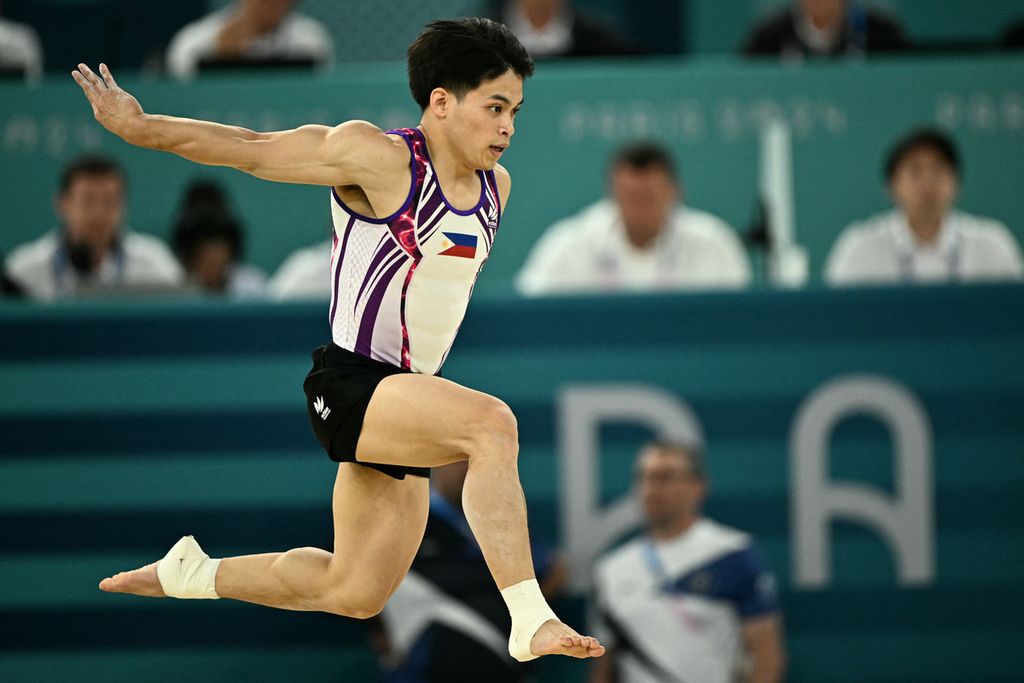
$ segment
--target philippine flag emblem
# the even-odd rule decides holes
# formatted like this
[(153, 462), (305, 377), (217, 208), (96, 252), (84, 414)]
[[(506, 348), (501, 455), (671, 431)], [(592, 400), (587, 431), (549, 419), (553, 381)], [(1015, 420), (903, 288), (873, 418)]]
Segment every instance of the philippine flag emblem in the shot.
[(475, 258), (477, 243), (477, 236), (458, 233), (443, 232), (445, 239), (442, 243), (443, 250), (438, 255), (443, 255), (467, 258)]

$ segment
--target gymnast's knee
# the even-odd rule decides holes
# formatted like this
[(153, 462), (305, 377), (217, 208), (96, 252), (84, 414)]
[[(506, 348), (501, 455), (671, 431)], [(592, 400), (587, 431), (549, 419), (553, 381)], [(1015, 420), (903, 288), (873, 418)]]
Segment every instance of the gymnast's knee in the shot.
[(358, 619), (368, 619), (378, 615), (383, 609), (388, 597), (387, 591), (378, 591), (371, 588), (356, 590), (333, 589), (326, 592), (320, 599), (320, 605), (321, 611), (341, 616)]
[(497, 399), (489, 399), (479, 412), (474, 424), (472, 441), (468, 449), (470, 460), (489, 458), (515, 459), (518, 454), (518, 427), (516, 419), (510, 408), (503, 402)]

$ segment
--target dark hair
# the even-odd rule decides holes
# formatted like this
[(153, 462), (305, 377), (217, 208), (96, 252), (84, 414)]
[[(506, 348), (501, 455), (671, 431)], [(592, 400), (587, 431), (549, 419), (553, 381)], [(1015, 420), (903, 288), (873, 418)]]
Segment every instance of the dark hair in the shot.
[(181, 261), (187, 265), (200, 246), (210, 241), (222, 241), (228, 244), (234, 260), (241, 259), (243, 247), (243, 233), (241, 225), (232, 212), (226, 196), (221, 187), (215, 183), (207, 181), (194, 181), (187, 187), (172, 233), (172, 242), (176, 253)]
[(455, 20), (440, 20), (429, 23), (407, 50), (409, 86), (414, 99), (423, 111), (429, 106), (430, 94), (436, 88), (440, 87), (452, 92), (459, 100), (468, 92), (478, 87), (483, 81), (497, 78), (510, 69), (524, 80), (534, 72), (532, 58), (509, 28), (498, 22), (484, 18), (463, 18)]
[(126, 183), (124, 171), (118, 163), (109, 157), (97, 154), (87, 154), (78, 157), (69, 162), (62, 171), (59, 188), (60, 194), (65, 194), (77, 178), (83, 176), (97, 176), (116, 175), (121, 179), (122, 183)]
[(612, 169), (624, 165), (639, 169), (645, 169), (654, 166), (664, 169), (667, 174), (674, 179), (678, 178), (674, 162), (670, 152), (664, 147), (656, 143), (647, 141), (642, 141), (629, 144), (619, 149), (612, 158), (610, 168)]
[(886, 182), (891, 182), (899, 165), (910, 153), (919, 149), (931, 149), (946, 161), (952, 169), (957, 177), (961, 176), (960, 160), (954, 144), (949, 136), (936, 128), (922, 127), (912, 131), (895, 143), (888, 153), (884, 169)]
[(655, 439), (646, 443), (644, 449), (648, 449), (672, 453), (681, 457), (688, 462), (690, 475), (699, 480), (706, 481), (707, 475), (703, 454), (700, 448), (694, 445), (682, 442)]

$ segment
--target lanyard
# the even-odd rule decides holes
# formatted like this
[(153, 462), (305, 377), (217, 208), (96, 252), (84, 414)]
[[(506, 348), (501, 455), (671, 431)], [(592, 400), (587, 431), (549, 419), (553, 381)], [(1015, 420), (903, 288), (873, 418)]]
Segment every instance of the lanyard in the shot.
[[(54, 254), (52, 267), (57, 292), (62, 295), (70, 294), (71, 288), (70, 283), (69, 258), (66, 243), (62, 242)], [(122, 245), (118, 242), (113, 249), (114, 255), (114, 274), (113, 283), (118, 285), (122, 283), (124, 278), (124, 270), (125, 254)], [(102, 275), (98, 271), (97, 276)], [(100, 268), (102, 269), (102, 262)]]
[[(944, 229), (950, 231), (950, 246), (945, 257), (948, 280), (961, 280), (961, 271), (962, 233), (954, 218), (950, 217), (949, 222)], [(912, 236), (900, 251), (898, 257), (901, 280), (905, 282), (913, 281), (915, 272), (914, 263), (914, 242)]]
[(654, 578), (660, 592), (670, 592), (672, 582), (654, 544), (650, 538), (645, 538), (642, 543), (641, 547), (644, 557), (650, 571)]

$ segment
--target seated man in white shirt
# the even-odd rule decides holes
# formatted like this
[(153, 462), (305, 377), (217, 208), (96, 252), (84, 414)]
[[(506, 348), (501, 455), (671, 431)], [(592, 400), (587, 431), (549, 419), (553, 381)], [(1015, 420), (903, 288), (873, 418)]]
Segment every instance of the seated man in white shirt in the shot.
[(180, 29), (170, 42), (166, 57), (167, 71), (177, 78), (189, 78), (195, 75), (201, 64), (221, 62), (264, 62), (274, 60), (285, 62), (306, 62), (321, 66), (329, 66), (333, 61), (333, 43), (329, 33), (320, 22), (292, 10), (296, 0), (236, 0), (230, 6), (199, 19)]
[(610, 167), (610, 196), (551, 226), (534, 247), (515, 284), (525, 296), (575, 292), (642, 291), (746, 287), (751, 279), (750, 265), (739, 238), (729, 225), (712, 215), (682, 205), (683, 191), (669, 151), (655, 144), (639, 143), (622, 148), (613, 158)]
[(0, 17), (0, 74), (7, 72), (24, 75), (27, 80), (35, 81), (41, 77), (43, 68), (43, 56), (41, 44), (37, 33), (31, 26), (14, 22)]
[(113, 160), (99, 156), (85, 156), (71, 162), (63, 172), (56, 204), (62, 227), (15, 249), (4, 263), (8, 276), (28, 297), (39, 300), (64, 299), (87, 295), (175, 290), (183, 284), (183, 273), (171, 251), (157, 238), (122, 229), (125, 207), (125, 178), (122, 170)]
[(1018, 245), (1005, 225), (995, 220), (973, 216), (954, 208), (960, 185), (960, 161), (952, 141), (941, 131), (926, 128), (914, 131), (895, 145), (887, 158), (885, 176), (895, 209), (849, 226), (843, 231), (831, 251), (825, 267), (825, 280), (832, 285), (927, 283), (970, 281), (1021, 280), (1024, 276), (1024, 265)]
[(594, 628), (607, 648), (606, 655), (592, 663), (590, 683), (776, 683), (783, 680), (786, 659), (781, 613), (774, 579), (750, 535), (701, 516), (709, 484), (701, 455), (695, 448), (683, 444), (654, 442), (641, 449), (634, 468), (636, 492), (643, 510), (646, 533), (608, 553), (597, 563), (594, 576)]

